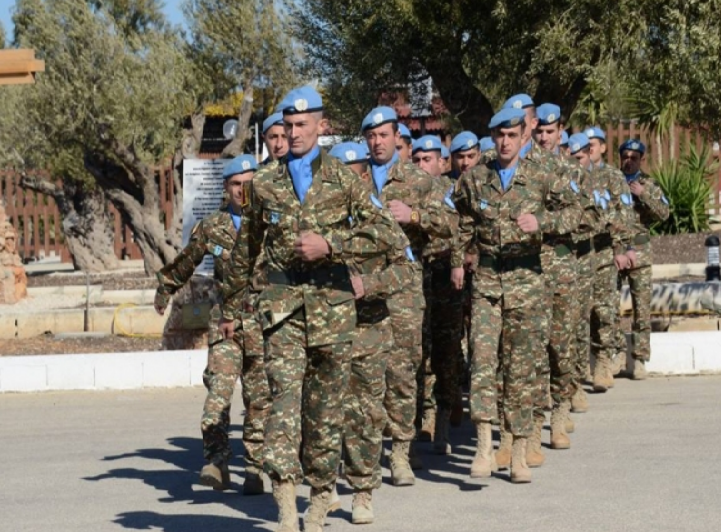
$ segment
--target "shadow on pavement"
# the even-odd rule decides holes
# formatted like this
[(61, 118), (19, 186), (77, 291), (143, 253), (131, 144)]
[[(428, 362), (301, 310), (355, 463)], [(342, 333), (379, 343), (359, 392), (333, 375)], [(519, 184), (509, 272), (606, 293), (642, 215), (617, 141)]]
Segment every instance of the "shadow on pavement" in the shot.
[(249, 519), (241, 520), (229, 517), (217, 516), (187, 515), (165, 515), (153, 512), (143, 511), (127, 512), (120, 515), (113, 521), (127, 529), (146, 530), (161, 530), (165, 532), (225, 532), (229, 531), (240, 532), (259, 530), (268, 530), (261, 527), (267, 523), (262, 521)]

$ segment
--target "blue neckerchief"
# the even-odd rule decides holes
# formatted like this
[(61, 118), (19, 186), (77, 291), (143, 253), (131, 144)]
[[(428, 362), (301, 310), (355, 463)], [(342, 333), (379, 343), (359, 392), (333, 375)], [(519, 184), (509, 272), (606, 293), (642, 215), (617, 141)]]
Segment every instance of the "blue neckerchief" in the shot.
[(589, 163), (589, 164), (586, 169), (588, 172), (592, 172), (594, 168), (593, 163)]
[(234, 213), (232, 206), (228, 205), (228, 212), (230, 213), (232, 221), (236, 231), (239, 231), (240, 229), (242, 219), (240, 215)]
[(556, 146), (558, 147), (554, 148), (553, 152), (554, 154), (559, 155), (560, 153), (560, 146)]
[(518, 165), (517, 163), (512, 167), (501, 169), (496, 161), (495, 165), (495, 169), (500, 179), (504, 192), (508, 189), (512, 180), (514, 176)]
[(627, 182), (627, 183), (631, 184), (630, 183), (637, 180), (641, 172), (639, 171), (633, 174), (624, 174), (625, 177)]
[(380, 195), (383, 187), (387, 181), (389, 171), (394, 164), (399, 161), (399, 156), (396, 151), (389, 162), (382, 164), (376, 163), (371, 157), (371, 166), (372, 178), (376, 188), (377, 194)]
[(312, 171), (312, 163), (320, 153), (320, 149), (317, 144), (312, 150), (303, 156), (298, 158), (294, 156), (290, 151), (288, 154), (288, 166), (291, 176), (293, 185), (297, 196), (301, 204), (304, 203), (305, 196), (312, 183), (313, 176)]
[(598, 164), (598, 168), (600, 169), (604, 168), (605, 164), (603, 160), (600, 160)]
[(521, 148), (519, 152), (519, 158), (524, 159), (533, 147), (533, 143), (534, 142), (530, 141), (527, 143), (522, 147)]

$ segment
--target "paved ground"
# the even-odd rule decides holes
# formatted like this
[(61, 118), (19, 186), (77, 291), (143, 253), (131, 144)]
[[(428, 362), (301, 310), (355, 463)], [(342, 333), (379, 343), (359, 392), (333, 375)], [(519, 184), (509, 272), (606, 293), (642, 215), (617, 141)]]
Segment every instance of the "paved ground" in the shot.
[[(686, 531), (715, 529), (721, 520), (721, 408), (721, 377), (655, 379), (638, 383), (621, 380), (609, 394), (592, 397), (590, 413), (575, 416), (577, 427), (572, 451), (547, 451), (547, 465), (535, 471), (532, 485), (512, 486), (503, 475), (482, 482), (468, 481), (466, 475), (472, 455), (470, 440), (473, 428), (467, 423), (452, 434), (456, 453), (447, 459), (430, 455), (428, 446), (421, 450), (428, 466), (414, 488), (395, 488), (387, 484), (376, 495), (377, 524), (360, 528), (350, 525), (350, 495), (344, 484), (340, 489), (345, 507), (329, 519), (328, 531), (522, 531)], [(200, 388), (154, 391), (25, 394), (0, 396), (0, 502), (2, 531), (84, 531), (159, 530), (167, 532), (195, 532), (272, 530), (275, 511), (271, 495), (246, 498), (236, 492), (217, 493), (195, 484), (202, 458), (198, 424), (204, 394)], [(233, 467), (233, 482), (240, 483), (240, 460)], [(307, 489), (302, 489), (298, 504), (305, 508)]]

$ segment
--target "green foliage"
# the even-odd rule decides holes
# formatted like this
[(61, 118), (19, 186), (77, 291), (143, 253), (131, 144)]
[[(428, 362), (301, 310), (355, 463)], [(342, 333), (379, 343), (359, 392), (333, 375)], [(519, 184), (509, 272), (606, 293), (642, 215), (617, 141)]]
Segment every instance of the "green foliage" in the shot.
[(2, 49), (5, 47), (6, 39), (6, 32), (4, 26), (0, 20), (0, 49)]
[(694, 146), (690, 146), (689, 151), (678, 160), (671, 160), (652, 172), (652, 176), (663, 191), (670, 204), (670, 216), (666, 221), (654, 224), (651, 228), (652, 234), (672, 234), (705, 232), (709, 230), (709, 207), (711, 198), (716, 190), (716, 178), (718, 170), (718, 162), (710, 162), (709, 151), (705, 148), (699, 152)]

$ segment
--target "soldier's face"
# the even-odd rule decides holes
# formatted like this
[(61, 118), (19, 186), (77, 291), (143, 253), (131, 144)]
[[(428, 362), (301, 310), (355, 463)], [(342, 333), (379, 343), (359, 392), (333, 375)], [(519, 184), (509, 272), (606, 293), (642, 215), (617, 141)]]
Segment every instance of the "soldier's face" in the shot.
[(235, 213), (239, 213), (241, 209), (247, 205), (248, 201), (248, 187), (246, 184), (250, 182), (254, 174), (253, 170), (239, 174), (236, 174), (228, 178), (224, 184), (224, 189), (228, 196), (231, 207)]
[(642, 155), (638, 152), (630, 150), (625, 150), (621, 155), (621, 168), (623, 173), (629, 175), (636, 174), (640, 169), (643, 158)]
[(400, 137), (396, 145), (396, 150), (399, 156), (401, 162), (405, 162), (411, 159), (411, 145), (404, 137)]
[(284, 115), (284, 127), (289, 145), (289, 151), (296, 156), (303, 156), (310, 152), (317, 144), (318, 138), (322, 133), (326, 125), (321, 113), (300, 113), (302, 114)]
[(510, 128), (497, 128), (492, 131), (492, 138), (494, 142), (499, 162), (506, 164), (512, 163), (516, 161), (519, 155), (520, 149), (525, 142), (524, 128), (520, 125)]
[(267, 130), (264, 136), (264, 141), (269, 154), (272, 160), (277, 160), (286, 155), (289, 147), (288, 139), (283, 125), (274, 125)]
[(533, 131), (537, 128), (538, 124), (538, 119), (536, 115), (535, 107), (526, 107), (525, 110), (525, 126), (526, 124), (525, 130), (523, 134), (523, 144), (527, 143), (531, 139)]
[(597, 138), (592, 138), (594, 139), (590, 139), (590, 154), (591, 160), (594, 164), (598, 164), (602, 160), (603, 156), (606, 152), (606, 143)]
[(550, 151), (555, 151), (561, 138), (561, 131), (559, 122), (549, 125), (538, 125), (534, 132), (534, 139), (538, 145), (539, 145), (544, 149)]
[(452, 163), (454, 168), (458, 173), (462, 173), (474, 167), (478, 164), (480, 157), (480, 151), (478, 147), (463, 151), (458, 151), (452, 154)]
[(412, 158), (414, 164), (422, 170), (435, 177), (439, 177), (443, 172), (442, 163), (442, 159), (439, 152), (435, 151), (424, 152), (422, 151), (417, 151)]
[(387, 123), (365, 132), (365, 137), (372, 159), (377, 163), (384, 164), (390, 161), (396, 152), (396, 146), (400, 140), (400, 135), (398, 131), (393, 131), (393, 124)]
[(591, 163), (590, 150), (587, 148), (578, 151), (571, 155), (578, 160), (582, 167), (586, 169), (590, 167)]

